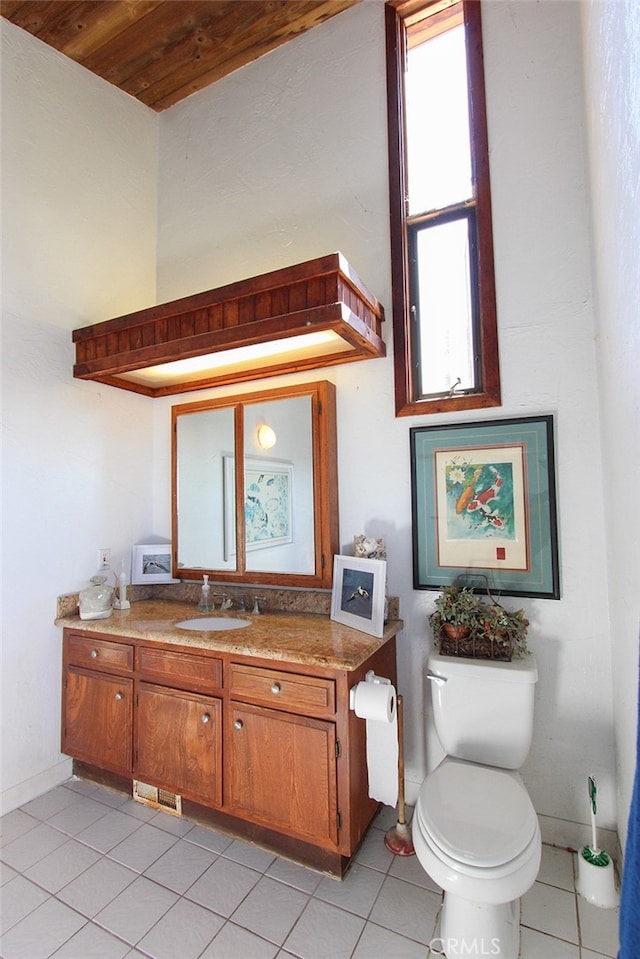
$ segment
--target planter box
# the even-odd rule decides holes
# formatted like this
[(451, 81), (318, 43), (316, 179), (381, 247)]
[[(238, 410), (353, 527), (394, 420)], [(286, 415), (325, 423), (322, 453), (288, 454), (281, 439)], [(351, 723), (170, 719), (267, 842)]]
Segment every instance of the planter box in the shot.
[(468, 658), (491, 659), (501, 661), (511, 661), (513, 652), (511, 641), (507, 639), (493, 642), (483, 637), (478, 639), (472, 632), (463, 637), (448, 636), (443, 628), (439, 635), (439, 651), (442, 655)]

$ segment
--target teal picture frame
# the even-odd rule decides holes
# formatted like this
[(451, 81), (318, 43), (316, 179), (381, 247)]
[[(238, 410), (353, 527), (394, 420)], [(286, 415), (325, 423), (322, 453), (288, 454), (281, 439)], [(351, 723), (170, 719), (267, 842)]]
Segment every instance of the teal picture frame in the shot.
[(410, 429), (413, 562), (414, 589), (440, 589), (455, 582), (489, 590), (493, 596), (508, 595), (560, 599), (553, 415), (516, 418), (419, 427)]

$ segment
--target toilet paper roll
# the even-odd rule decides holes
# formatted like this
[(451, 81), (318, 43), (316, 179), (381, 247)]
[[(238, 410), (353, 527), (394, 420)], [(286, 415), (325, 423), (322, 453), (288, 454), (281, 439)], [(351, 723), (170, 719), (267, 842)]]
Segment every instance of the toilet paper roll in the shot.
[(354, 696), (354, 711), (358, 717), (390, 724), (395, 717), (396, 699), (396, 692), (389, 680), (381, 680), (378, 677), (377, 681), (360, 682), (356, 685)]
[(353, 696), (353, 707), (356, 715), (366, 720), (366, 748), (369, 789), (369, 796), (379, 802), (395, 807), (398, 797), (398, 738), (396, 704), (396, 690), (389, 680), (372, 682), (360, 682), (355, 688)]

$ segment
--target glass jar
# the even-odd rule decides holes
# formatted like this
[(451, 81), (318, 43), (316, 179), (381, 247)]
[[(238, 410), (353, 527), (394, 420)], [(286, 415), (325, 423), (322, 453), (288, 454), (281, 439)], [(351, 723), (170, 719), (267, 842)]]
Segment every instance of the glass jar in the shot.
[(91, 585), (79, 592), (79, 604), (80, 620), (91, 620), (107, 618), (111, 616), (114, 591), (112, 587), (107, 584), (107, 577), (103, 575), (97, 575), (90, 578)]

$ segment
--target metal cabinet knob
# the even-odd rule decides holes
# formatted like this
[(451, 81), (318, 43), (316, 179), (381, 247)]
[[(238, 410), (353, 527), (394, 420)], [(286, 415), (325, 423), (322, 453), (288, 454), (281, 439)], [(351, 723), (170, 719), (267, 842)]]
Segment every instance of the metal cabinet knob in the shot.
[(123, 697), (123, 695), (121, 692), (117, 692), (115, 695), (115, 700), (118, 701), (122, 701)]
[(210, 719), (211, 718), (209, 713), (204, 713), (201, 718), (201, 723), (205, 724), (209, 723)]
[(274, 682), (271, 687), (271, 692), (275, 695), (276, 695), (280, 693), (282, 688), (280, 683), (276, 682)]
[(99, 654), (97, 649), (93, 649), (91, 652), (91, 658), (96, 659), (97, 659)]
[(239, 730), (243, 729), (244, 723), (242, 719), (236, 719), (234, 722), (234, 728), (238, 730)]

